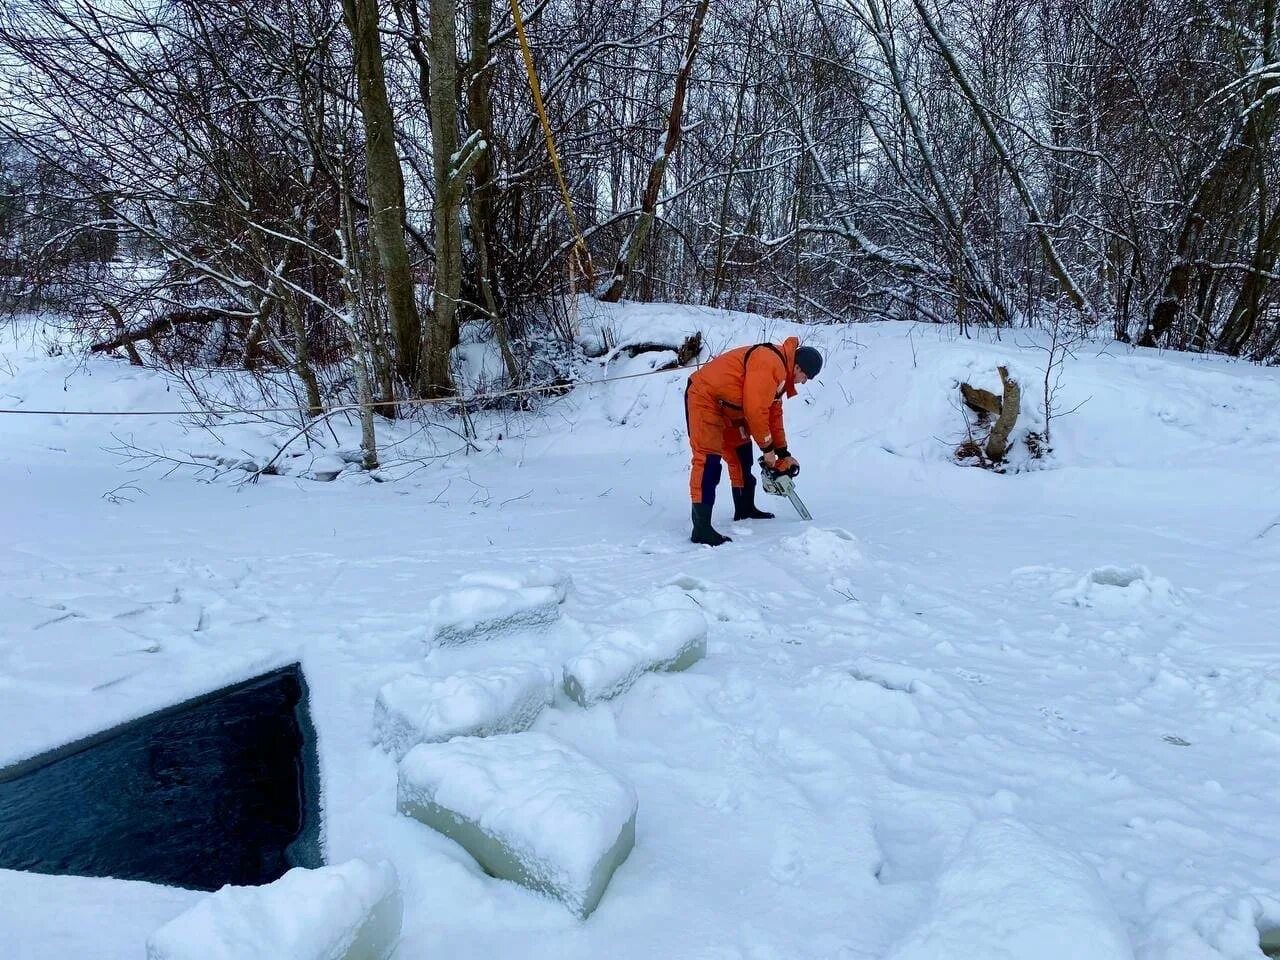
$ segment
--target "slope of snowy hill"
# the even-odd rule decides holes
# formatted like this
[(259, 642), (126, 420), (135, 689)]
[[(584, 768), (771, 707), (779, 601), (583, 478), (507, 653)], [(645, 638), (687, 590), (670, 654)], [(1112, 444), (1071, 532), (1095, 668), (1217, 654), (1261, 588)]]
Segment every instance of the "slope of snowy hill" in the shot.
[[(1016, 332), (964, 340), (951, 330), (890, 324), (810, 328), (687, 306), (589, 305), (582, 310), (583, 339), (675, 341), (700, 330), (710, 350), (796, 333), (828, 354), (824, 373), (785, 409), (811, 524), (774, 498), (777, 520), (735, 524), (726, 480), (715, 521), (735, 542), (714, 550), (689, 544), (682, 371), (579, 388), (530, 414), (484, 413), (470, 447), (450, 429), (386, 428), (382, 484), (342, 460), (359, 443), (356, 426), (337, 423), (275, 477), (158, 466), (134, 473), (116, 451), (127, 444), (196, 464), (266, 459), (289, 431), (259, 423), (200, 426), (177, 418), (0, 415), (0, 486), (6, 507), (0, 550), (0, 766), (279, 665), (302, 661), (318, 740), (326, 863), (391, 861), (399, 878), (405, 917), (396, 958), (749, 960), (835, 958), (1259, 960), (1259, 932), (1280, 928), (1280, 793), (1274, 786), (1280, 751), (1280, 374), (1244, 364), (1094, 343), (1079, 344), (1063, 366), (1050, 456), (1002, 475), (956, 465), (950, 455), (965, 433), (956, 382), (998, 389), (998, 364), (1022, 380), (1026, 421), (1043, 428), (1044, 336)], [(560, 692), (532, 725), (635, 788), (635, 844), (592, 916), (582, 923), (552, 899), (486, 875), (459, 845), (396, 812), (397, 760), (374, 741), (378, 691), (410, 673), (434, 679), (519, 665), (556, 672), (593, 642), (658, 610), (698, 611), (708, 621), (707, 656), (683, 672), (641, 672), (625, 693), (583, 709)], [(17, 958), (141, 958), (148, 936), (206, 895), (153, 884), (0, 871), (0, 938)], [(45, 349), (34, 325), (3, 333), (0, 407), (18, 409), (182, 409), (184, 390), (155, 372)], [(466, 606), (467, 591), (486, 591), (486, 604), (537, 593), (541, 613), (467, 643), (440, 645), (432, 611)], [(655, 363), (648, 354), (584, 365), (584, 380), (644, 371)], [(464, 350), (470, 383), (484, 379), (485, 349)]]

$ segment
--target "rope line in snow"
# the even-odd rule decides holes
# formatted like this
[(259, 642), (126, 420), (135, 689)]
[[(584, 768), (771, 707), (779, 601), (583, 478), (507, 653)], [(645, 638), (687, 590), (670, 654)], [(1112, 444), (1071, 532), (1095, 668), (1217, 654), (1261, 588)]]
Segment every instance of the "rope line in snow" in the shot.
[(461, 395), (436, 398), (411, 398), (399, 400), (372, 401), (366, 404), (357, 402), (322, 407), (317, 411), (303, 404), (255, 408), (224, 407), (220, 408), (196, 407), (184, 410), (53, 410), (10, 408), (0, 408), (0, 415), (21, 415), (107, 417), (149, 416), (154, 417), (207, 415), (216, 416), (303, 412), (316, 417), (385, 406), (417, 407), (435, 405), (456, 405), (552, 391), (594, 386), (693, 369), (701, 364), (696, 364), (691, 367), (678, 367), (627, 374), (574, 383), (553, 383), (475, 394), (465, 397)]

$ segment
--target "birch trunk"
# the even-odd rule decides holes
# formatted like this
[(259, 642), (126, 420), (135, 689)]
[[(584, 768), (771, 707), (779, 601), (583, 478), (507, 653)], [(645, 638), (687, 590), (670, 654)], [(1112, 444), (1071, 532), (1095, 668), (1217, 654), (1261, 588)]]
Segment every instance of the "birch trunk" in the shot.
[(389, 103), (379, 28), (380, 17), (377, 0), (343, 0), (344, 15), (352, 37), (359, 98), (365, 137), (367, 184), (370, 204), (369, 225), (384, 281), (387, 308), (397, 352), (396, 368), (401, 381), (411, 388), (418, 383), (422, 349), (422, 325), (416, 302), (414, 280), (405, 237), (405, 190), (400, 158), (396, 147), (394, 119)]
[(655, 218), (661, 186), (670, 159), (680, 144), (685, 101), (689, 82), (701, 32), (710, 0), (699, 0), (694, 13), (683, 59), (677, 73), (665, 140), (653, 159), (642, 200), (640, 213), (622, 246), (609, 285), (600, 295), (602, 302), (615, 303), (621, 299), (631, 273), (644, 249)]

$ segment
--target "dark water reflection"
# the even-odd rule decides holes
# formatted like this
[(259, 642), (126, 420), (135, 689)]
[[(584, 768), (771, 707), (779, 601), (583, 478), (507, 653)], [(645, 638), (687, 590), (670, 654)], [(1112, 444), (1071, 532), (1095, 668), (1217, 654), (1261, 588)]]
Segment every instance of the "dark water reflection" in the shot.
[(296, 664), (159, 712), (0, 771), (0, 867), (44, 873), (117, 877), (209, 890), (228, 884), (261, 884), (276, 879), (293, 866), (321, 866), (317, 755), (301, 666)]

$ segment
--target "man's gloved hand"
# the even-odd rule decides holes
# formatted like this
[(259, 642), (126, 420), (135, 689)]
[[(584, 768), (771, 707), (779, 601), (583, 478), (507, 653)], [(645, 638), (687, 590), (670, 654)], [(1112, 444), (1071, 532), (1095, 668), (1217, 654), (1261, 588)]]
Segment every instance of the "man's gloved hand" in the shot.
[(784, 456), (779, 456), (773, 467), (777, 472), (793, 478), (797, 476), (800, 468), (797, 460), (788, 454)]

